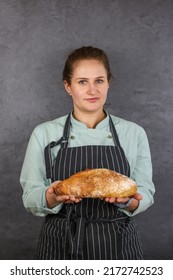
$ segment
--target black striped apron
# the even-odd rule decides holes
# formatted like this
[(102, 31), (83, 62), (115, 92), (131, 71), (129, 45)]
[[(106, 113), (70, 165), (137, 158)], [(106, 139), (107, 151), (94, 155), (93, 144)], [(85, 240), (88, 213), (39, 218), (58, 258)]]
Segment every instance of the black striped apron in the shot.
[[(88, 259), (92, 260), (107, 259), (142, 259), (142, 250), (135, 222), (125, 214), (119, 210), (117, 206), (99, 199), (84, 198), (81, 202), (72, 204), (64, 204), (58, 214), (50, 214), (46, 216), (42, 228), (38, 244), (36, 259)], [(59, 180), (64, 180), (73, 174), (82, 170), (96, 168), (107, 168), (113, 170), (130, 177), (130, 167), (120, 143), (114, 126), (111, 118), (109, 115), (110, 127), (115, 146), (100, 146), (94, 145), (75, 147), (68, 147), (68, 141), (70, 130), (70, 113), (66, 121), (62, 138), (56, 142), (51, 142), (45, 149), (45, 157), (47, 177), (52, 179), (52, 181)], [(52, 163), (51, 154), (51, 149), (57, 145), (61, 145), (54, 163)]]

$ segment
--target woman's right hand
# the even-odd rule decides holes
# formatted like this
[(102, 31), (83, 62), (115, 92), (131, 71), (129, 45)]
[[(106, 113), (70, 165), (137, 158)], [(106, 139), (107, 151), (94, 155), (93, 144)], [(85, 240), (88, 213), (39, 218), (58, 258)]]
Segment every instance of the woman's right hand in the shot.
[(63, 202), (64, 203), (77, 203), (81, 201), (82, 199), (83, 198), (74, 197), (76, 196), (64, 195), (57, 195), (54, 190), (54, 185), (55, 185), (60, 181), (56, 181), (52, 183), (49, 187), (46, 192), (46, 196), (47, 206), (49, 208), (53, 208), (59, 204)]

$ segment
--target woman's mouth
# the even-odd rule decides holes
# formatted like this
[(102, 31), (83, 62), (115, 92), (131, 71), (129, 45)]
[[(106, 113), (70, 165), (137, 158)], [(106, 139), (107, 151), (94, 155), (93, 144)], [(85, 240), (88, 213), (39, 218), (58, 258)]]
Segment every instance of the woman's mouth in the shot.
[(89, 98), (85, 100), (91, 103), (95, 103), (99, 98)]

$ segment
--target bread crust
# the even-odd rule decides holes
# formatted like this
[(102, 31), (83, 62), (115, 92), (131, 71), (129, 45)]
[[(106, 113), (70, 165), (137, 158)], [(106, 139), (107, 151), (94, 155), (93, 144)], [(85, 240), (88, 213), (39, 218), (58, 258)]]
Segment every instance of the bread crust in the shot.
[(76, 197), (87, 198), (97, 198), (114, 197), (118, 198), (119, 197), (127, 197), (132, 196), (136, 193), (137, 189), (137, 184), (133, 180), (126, 176), (111, 170), (102, 168), (95, 169), (89, 169), (76, 173), (67, 179), (61, 181), (54, 186), (55, 193), (59, 195), (72, 195)]

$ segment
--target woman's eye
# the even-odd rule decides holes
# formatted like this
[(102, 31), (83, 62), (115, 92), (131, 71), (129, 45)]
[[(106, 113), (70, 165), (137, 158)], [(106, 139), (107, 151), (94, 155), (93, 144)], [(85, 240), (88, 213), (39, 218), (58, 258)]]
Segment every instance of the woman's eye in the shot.
[(97, 81), (96, 79), (96, 83), (100, 84), (104, 82), (103, 81), (102, 79), (98, 79)]
[(84, 85), (88, 82), (85, 80), (81, 80), (80, 79), (79, 84)]

